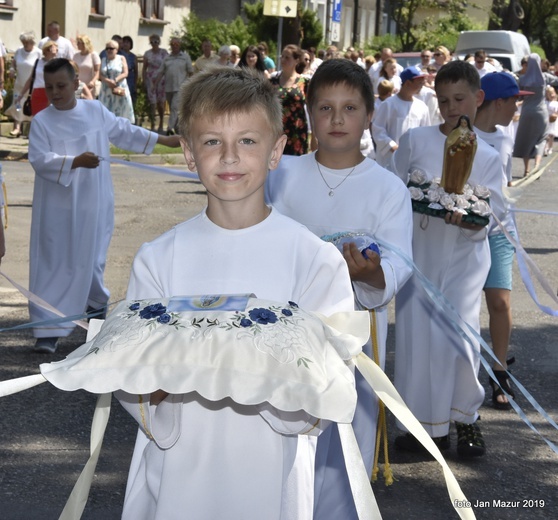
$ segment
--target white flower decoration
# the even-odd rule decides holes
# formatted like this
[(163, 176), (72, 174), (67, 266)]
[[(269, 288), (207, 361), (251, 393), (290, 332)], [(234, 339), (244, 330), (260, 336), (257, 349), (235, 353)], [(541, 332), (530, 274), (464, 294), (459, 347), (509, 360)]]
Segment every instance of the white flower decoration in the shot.
[(456, 208), (465, 210), (470, 207), (470, 203), (464, 195), (457, 195), (455, 198), (455, 204)]
[(454, 201), (450, 194), (444, 193), (440, 198), (439, 202), (446, 210), (450, 211), (454, 209), (455, 205)]
[(482, 199), (486, 199), (490, 197), (490, 191), (487, 187), (479, 185), (477, 185), (474, 189), (474, 193), (477, 197)]
[(486, 217), (490, 215), (491, 213), (490, 205), (487, 202), (483, 200), (479, 200), (473, 204), (471, 208), (472, 211), (477, 214), (481, 216)]
[(434, 177), (431, 182), (431, 184), (439, 185), (441, 182), (441, 177)]
[(467, 186), (465, 186), (463, 192), (463, 194), (467, 200), (470, 200), (473, 195), (473, 190), (471, 187)]
[(459, 208), (454, 208), (453, 211), (455, 213), (459, 213), (466, 216), (467, 212), (465, 209)]
[(414, 200), (420, 201), (420, 200), (424, 199), (424, 194), (422, 190), (420, 188), (416, 187), (409, 187), (409, 191), (411, 196), (411, 199)]
[(445, 209), (440, 204), (436, 202), (433, 202), (429, 204), (428, 207), (432, 209), (438, 210)]
[(438, 202), (443, 194), (445, 193), (443, 189), (438, 187), (434, 188), (431, 184), (430, 190), (429, 188), (427, 192), (427, 197), (430, 202)]
[(410, 173), (410, 181), (414, 184), (421, 185), (427, 182), (427, 176), (422, 170), (416, 169)]

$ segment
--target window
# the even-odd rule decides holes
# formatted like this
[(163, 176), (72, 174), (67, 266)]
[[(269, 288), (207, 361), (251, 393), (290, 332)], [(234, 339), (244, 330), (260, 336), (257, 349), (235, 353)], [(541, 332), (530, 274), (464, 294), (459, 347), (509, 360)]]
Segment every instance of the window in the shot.
[(0, 0), (0, 7), (13, 7), (13, 0)]
[(105, 13), (105, 0), (91, 0), (91, 14), (104, 15)]
[(143, 17), (146, 19), (153, 19), (164, 20), (164, 8), (165, 4), (164, 0), (142, 0), (141, 3)]

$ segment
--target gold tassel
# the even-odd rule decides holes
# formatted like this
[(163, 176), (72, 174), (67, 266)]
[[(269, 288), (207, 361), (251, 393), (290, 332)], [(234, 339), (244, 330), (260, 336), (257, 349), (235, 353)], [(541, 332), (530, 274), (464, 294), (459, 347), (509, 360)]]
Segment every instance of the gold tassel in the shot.
[[(383, 474), (386, 487), (392, 485), (395, 479), (389, 463), (388, 448), (387, 421), (384, 402), (379, 401), (379, 408), (376, 438), (376, 443), (372, 473), (371, 478), (371, 482), (376, 482), (379, 471), (379, 460), (380, 446), (383, 436), (384, 458), (384, 469)], [(373, 359), (377, 365), (381, 366), (380, 361), (379, 348), (377, 335), (376, 310), (369, 310), (371, 317), (371, 333), (370, 333), (372, 345)]]

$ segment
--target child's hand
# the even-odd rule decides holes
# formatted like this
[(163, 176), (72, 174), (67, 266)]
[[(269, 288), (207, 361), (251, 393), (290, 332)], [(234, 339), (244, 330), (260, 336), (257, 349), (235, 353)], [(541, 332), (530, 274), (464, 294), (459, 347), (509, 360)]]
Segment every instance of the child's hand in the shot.
[(74, 159), (72, 166), (73, 169), (78, 168), (86, 168), (93, 169), (98, 167), (102, 158), (91, 152), (85, 152), (77, 156)]
[(473, 224), (462, 221), (463, 214), (456, 212), (448, 212), (444, 217), (446, 223), (449, 224), (455, 225), (464, 229), (475, 231), (481, 230), (484, 227), (481, 225)]
[(348, 266), (351, 280), (356, 281), (360, 281), (379, 289), (385, 289), (385, 280), (383, 270), (380, 264), (381, 260), (380, 256), (376, 253), (370, 250), (365, 250), (366, 257), (365, 259), (355, 244), (351, 242), (343, 244), (343, 254)]

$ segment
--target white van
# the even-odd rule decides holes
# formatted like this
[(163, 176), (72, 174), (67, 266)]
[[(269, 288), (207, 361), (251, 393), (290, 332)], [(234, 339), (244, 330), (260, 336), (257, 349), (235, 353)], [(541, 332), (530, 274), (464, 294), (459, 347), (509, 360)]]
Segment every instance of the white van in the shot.
[(530, 47), (527, 38), (522, 34), (511, 31), (495, 30), (493, 31), (462, 31), (459, 36), (455, 51), (455, 54), (461, 59), (468, 54), (474, 54), (474, 52), (481, 49), (485, 51), (489, 57), (493, 57), (499, 61), (504, 69), (514, 72), (521, 69), (521, 59), (530, 54)]

